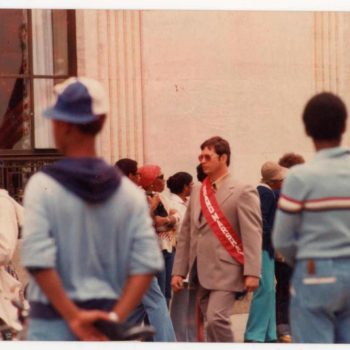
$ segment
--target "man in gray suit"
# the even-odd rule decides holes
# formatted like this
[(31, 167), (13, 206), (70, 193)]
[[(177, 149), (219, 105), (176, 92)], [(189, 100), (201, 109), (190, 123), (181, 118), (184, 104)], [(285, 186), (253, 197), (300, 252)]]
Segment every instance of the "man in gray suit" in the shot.
[(202, 312), (207, 322), (207, 342), (234, 342), (234, 337), (231, 330), (230, 316), (233, 310), (233, 305), (238, 293), (245, 291), (251, 292), (258, 288), (261, 271), (262, 223), (259, 198), (256, 190), (253, 186), (242, 184), (234, 180), (229, 172), (230, 156), (230, 147), (228, 142), (220, 137), (212, 137), (202, 144), (199, 159), (207, 176), (202, 185), (195, 186), (192, 191), (191, 198), (177, 243), (175, 260), (173, 268), (172, 286), (175, 293), (183, 288), (183, 280), (190, 270), (190, 282), (198, 284), (199, 301)]

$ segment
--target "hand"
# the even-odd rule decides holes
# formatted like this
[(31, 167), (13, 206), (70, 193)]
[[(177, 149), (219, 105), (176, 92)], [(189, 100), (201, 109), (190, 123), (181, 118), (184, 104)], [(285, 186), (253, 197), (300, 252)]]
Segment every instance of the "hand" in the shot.
[(175, 293), (183, 289), (184, 287), (183, 282), (184, 278), (182, 276), (176, 275), (172, 277), (171, 284), (172, 288)]
[(152, 196), (147, 196), (148, 203), (150, 207), (152, 213), (155, 210), (160, 202), (160, 198), (159, 195), (153, 195), (155, 196), (150, 197)]
[(276, 252), (275, 253), (275, 260), (278, 262), (285, 262), (285, 259), (284, 258), (280, 253)]
[(107, 337), (97, 330), (93, 324), (96, 320), (110, 320), (108, 313), (103, 311), (95, 310), (87, 311), (83, 310), (79, 310), (76, 314), (74, 318), (68, 320), (68, 324), (73, 333), (81, 340), (86, 341), (104, 341), (108, 340)]
[(250, 276), (245, 276), (244, 282), (246, 290), (249, 292), (252, 292), (256, 290), (259, 286), (259, 279), (258, 277)]
[(176, 214), (177, 212), (177, 210), (175, 209), (170, 209), (169, 212), (168, 216), (169, 214), (169, 216), (172, 215)]

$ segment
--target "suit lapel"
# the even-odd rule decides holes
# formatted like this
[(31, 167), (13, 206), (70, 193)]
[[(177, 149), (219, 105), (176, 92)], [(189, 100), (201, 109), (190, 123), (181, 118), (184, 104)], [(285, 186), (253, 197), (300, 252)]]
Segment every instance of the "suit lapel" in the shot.
[(224, 178), (219, 188), (216, 193), (216, 198), (220, 208), (224, 203), (233, 193), (234, 186), (231, 175), (229, 175), (225, 178)]
[[(224, 203), (233, 193), (234, 186), (231, 175), (228, 175), (223, 181), (220, 186), (216, 193), (216, 198), (220, 208)], [(201, 212), (200, 199), (199, 201), (200, 196), (200, 192), (198, 195), (198, 202), (195, 208), (194, 212), (194, 216), (195, 222), (198, 228), (200, 229), (206, 225), (208, 224), (203, 216), (200, 222), (199, 218), (201, 214)]]

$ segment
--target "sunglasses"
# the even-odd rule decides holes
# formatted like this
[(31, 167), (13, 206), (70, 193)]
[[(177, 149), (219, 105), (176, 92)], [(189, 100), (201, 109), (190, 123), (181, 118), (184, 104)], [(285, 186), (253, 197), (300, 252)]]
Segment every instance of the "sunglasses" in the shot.
[(219, 156), (215, 154), (213, 155), (204, 154), (203, 156), (202, 154), (198, 156), (199, 163), (200, 162), (204, 161), (203, 160), (207, 162), (211, 161), (213, 157), (218, 156), (219, 158)]

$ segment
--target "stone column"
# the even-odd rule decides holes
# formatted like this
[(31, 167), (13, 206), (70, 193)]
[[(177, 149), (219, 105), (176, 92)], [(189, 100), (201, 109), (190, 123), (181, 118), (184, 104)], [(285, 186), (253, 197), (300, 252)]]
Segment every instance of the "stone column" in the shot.
[[(348, 55), (350, 48), (350, 14), (345, 12), (316, 12), (313, 14), (314, 18), (314, 71), (315, 93), (323, 91), (329, 91), (337, 94), (345, 101), (349, 114), (350, 108), (350, 67)], [(346, 131), (343, 144), (348, 146), (350, 142), (350, 132)]]
[(142, 94), (141, 47), (141, 11), (76, 10), (77, 34), (78, 75), (88, 76), (98, 79), (104, 84), (109, 96), (110, 104), (110, 111), (103, 131), (98, 140), (98, 153), (112, 164), (121, 157), (127, 157), (137, 160), (141, 165), (144, 159), (143, 150), (143, 117)]
[(313, 14), (314, 18), (314, 65), (315, 87), (315, 92), (330, 91), (338, 94), (341, 89), (342, 63), (343, 54), (342, 51), (343, 45), (342, 14), (335, 12), (316, 12)]

